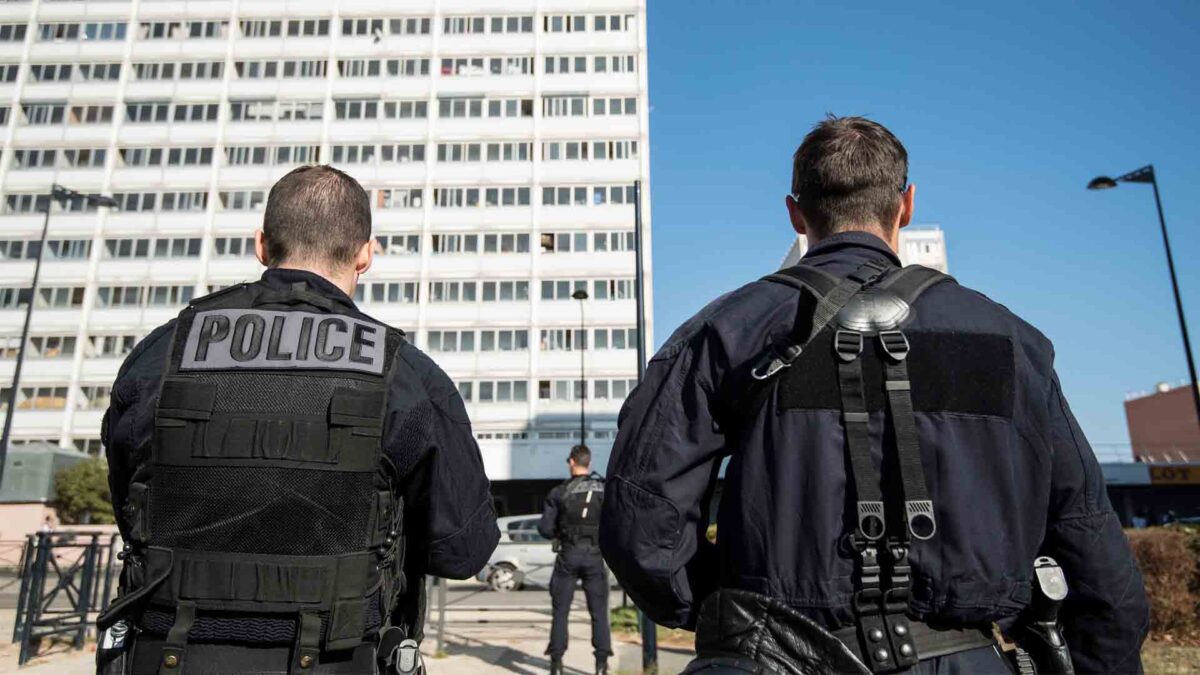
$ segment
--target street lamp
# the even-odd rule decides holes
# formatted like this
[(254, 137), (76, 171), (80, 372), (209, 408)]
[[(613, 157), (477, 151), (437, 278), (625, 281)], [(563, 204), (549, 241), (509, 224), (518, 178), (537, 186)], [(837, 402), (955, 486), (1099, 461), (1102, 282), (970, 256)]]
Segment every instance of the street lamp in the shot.
[(77, 203), (83, 202), (89, 205), (99, 207), (115, 207), (119, 205), (114, 198), (102, 195), (85, 194), (54, 184), (45, 203), (44, 217), (39, 246), (35, 260), (35, 265), (13, 377), (10, 387), (2, 435), (0, 435), (0, 486), (3, 481), (3, 475), (11, 433), (11, 429), (32, 315), (37, 293), (37, 287), (48, 234), (48, 227), (52, 200), (65, 207), (68, 202)]
[(580, 352), (580, 445), (586, 445), (585, 414), (585, 406), (587, 389), (585, 375), (586, 331), (584, 317), (584, 301), (589, 298), (588, 292), (582, 288), (574, 292), (571, 297), (579, 302), (581, 327), (577, 346)]
[(1200, 391), (1197, 387), (1197, 378), (1195, 365), (1174, 265), (1173, 258), (1162, 209), (1156, 177), (1153, 165), (1147, 165), (1136, 170), (1114, 178), (1103, 176), (1096, 177), (1088, 183), (1087, 188), (1091, 190), (1099, 190), (1115, 188), (1120, 182), (1139, 183), (1148, 183), (1152, 185), (1168, 265), (1169, 273), (1189, 371), (1193, 401), (1197, 415), (1197, 424), (1200, 424)]

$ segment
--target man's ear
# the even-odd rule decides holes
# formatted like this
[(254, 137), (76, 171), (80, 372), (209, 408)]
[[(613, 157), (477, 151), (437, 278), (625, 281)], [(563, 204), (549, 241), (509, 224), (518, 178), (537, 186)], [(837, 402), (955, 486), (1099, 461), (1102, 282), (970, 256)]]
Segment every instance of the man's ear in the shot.
[(903, 228), (909, 225), (913, 216), (915, 193), (916, 189), (914, 184), (909, 184), (903, 194), (902, 192), (901, 206), (898, 217), (897, 229)]
[(263, 266), (270, 267), (269, 258), (267, 254), (267, 245), (265, 239), (265, 232), (260, 229), (255, 231), (255, 254), (257, 259)]
[(788, 195), (785, 199), (785, 203), (788, 211), (789, 218), (795, 232), (800, 235), (807, 235), (807, 224), (803, 214), (798, 205), (792, 196)]
[(364, 275), (370, 268), (373, 262), (374, 252), (374, 248), (376, 245), (376, 240), (372, 237), (360, 247), (356, 253), (354, 260), (354, 265), (355, 273), (360, 276)]

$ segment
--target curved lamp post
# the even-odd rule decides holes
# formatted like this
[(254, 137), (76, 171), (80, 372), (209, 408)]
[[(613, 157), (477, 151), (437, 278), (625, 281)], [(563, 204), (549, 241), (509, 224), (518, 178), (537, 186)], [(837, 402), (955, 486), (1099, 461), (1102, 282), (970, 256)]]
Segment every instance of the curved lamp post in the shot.
[(1167, 230), (1163, 214), (1155, 172), (1153, 165), (1147, 165), (1134, 171), (1116, 177), (1100, 176), (1093, 179), (1087, 185), (1088, 190), (1099, 190), (1115, 188), (1120, 183), (1149, 183), (1152, 187), (1159, 220), (1161, 233), (1166, 253), (1168, 266), (1189, 372), (1193, 401), (1197, 415), (1197, 424), (1200, 424), (1200, 391), (1197, 387), (1196, 369), (1181, 298)]

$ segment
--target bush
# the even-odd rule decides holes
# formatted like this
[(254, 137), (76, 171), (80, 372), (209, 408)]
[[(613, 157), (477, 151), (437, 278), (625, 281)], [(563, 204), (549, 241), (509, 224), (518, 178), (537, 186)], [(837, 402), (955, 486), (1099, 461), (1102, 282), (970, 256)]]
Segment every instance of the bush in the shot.
[(106, 462), (98, 457), (75, 464), (58, 472), (55, 476), (56, 505), (60, 519), (65, 524), (110, 524), (115, 523), (108, 481), (108, 470)]
[(1200, 635), (1200, 531), (1194, 528), (1170, 526), (1130, 531), (1128, 535), (1144, 579), (1151, 609), (1151, 632), (1154, 639), (1169, 635), (1192, 637)]

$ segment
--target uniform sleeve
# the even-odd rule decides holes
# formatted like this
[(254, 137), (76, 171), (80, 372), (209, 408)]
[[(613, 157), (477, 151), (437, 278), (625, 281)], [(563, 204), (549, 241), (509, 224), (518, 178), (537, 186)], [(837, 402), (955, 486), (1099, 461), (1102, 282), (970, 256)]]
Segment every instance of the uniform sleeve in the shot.
[(670, 344), (650, 361), (643, 381), (631, 394), (620, 415), (619, 430), (608, 465), (606, 489), (600, 524), (600, 545), (605, 559), (636, 604), (655, 622), (672, 627), (694, 627), (699, 603), (716, 588), (715, 548), (704, 538), (708, 523), (707, 508), (723, 454), (724, 441), (716, 426), (712, 410), (713, 374), (718, 356), (703, 328), (691, 337)]
[(390, 391), (390, 410), (385, 449), (401, 477), (405, 499), (404, 526), (409, 564), (405, 567), (415, 574), (429, 574), (452, 579), (467, 579), (482, 569), (497, 545), (499, 537), (490, 486), (462, 399), (450, 379), (422, 355), (416, 364), (419, 386), (403, 373), (392, 380)]
[(1041, 554), (1053, 557), (1063, 568), (1069, 591), (1060, 614), (1066, 639), (1078, 673), (1142, 673), (1140, 650), (1148, 631), (1149, 609), (1142, 578), (1127, 539), (1109, 502), (1099, 463), (1070, 410), (1055, 375), (1050, 396), (1050, 435), (1053, 457), (1050, 514)]
[(556, 538), (557, 532), (559, 491), (556, 487), (546, 498), (542, 514), (538, 524), (537, 530), (542, 537), (552, 540)]

